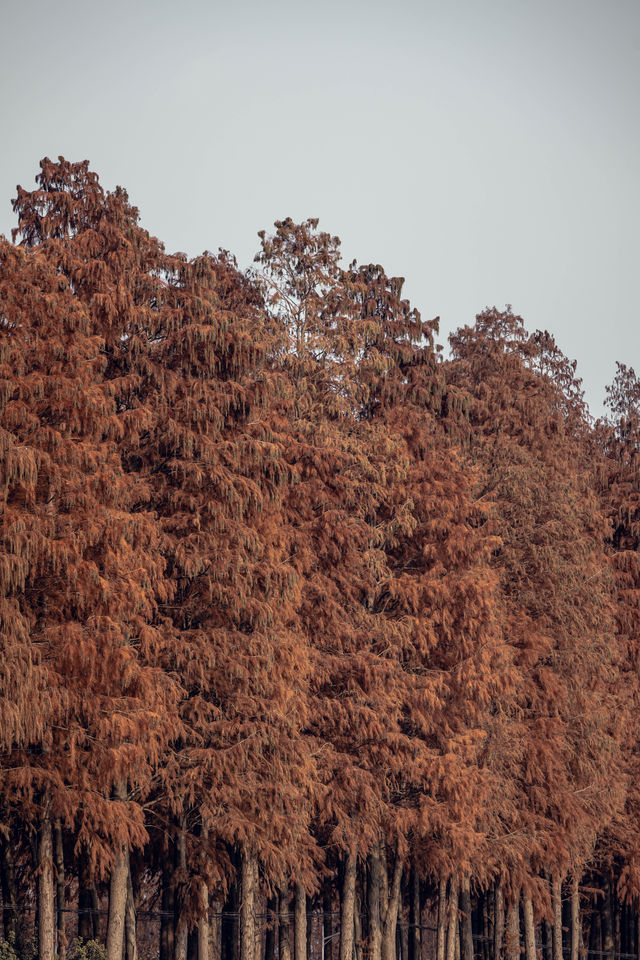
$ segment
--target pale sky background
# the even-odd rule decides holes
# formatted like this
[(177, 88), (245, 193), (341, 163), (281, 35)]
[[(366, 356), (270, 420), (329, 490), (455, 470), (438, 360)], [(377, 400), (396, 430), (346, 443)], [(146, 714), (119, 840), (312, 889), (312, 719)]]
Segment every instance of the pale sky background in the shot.
[(389, 273), (406, 277), (406, 293), (426, 317), (441, 315), (441, 340), (488, 305), (511, 303), (531, 328), (548, 328), (578, 366), (593, 413), (600, 414), (605, 384), (613, 379), (616, 358), (640, 368), (640, 3), (636, 0), (446, 0), (419, 2), (271, 0), (128, 0), (1, 0), (0, 17), (0, 234), (16, 225), (10, 204), (17, 183), (32, 188), (41, 156), (89, 159), (108, 189), (122, 183), (140, 209), (142, 224), (174, 251), (230, 250), (248, 267), (258, 247), (256, 232), (281, 218), (319, 216), (321, 227), (341, 236), (345, 259), (381, 263)]

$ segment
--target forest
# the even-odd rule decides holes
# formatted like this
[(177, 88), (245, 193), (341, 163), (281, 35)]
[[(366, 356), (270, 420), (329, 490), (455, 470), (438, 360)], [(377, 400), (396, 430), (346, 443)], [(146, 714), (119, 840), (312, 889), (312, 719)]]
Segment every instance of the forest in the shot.
[(607, 417), (591, 419), (575, 368), (548, 331), (529, 331), (513, 309), (488, 308), (450, 337), (447, 355), (437, 343), (438, 320), (425, 321), (403, 296), (403, 282), (375, 264), (343, 263), (338, 238), (320, 230), (318, 220), (283, 220), (260, 234), (253, 268), (242, 272), (230, 252), (172, 255), (142, 227), (124, 188), (106, 191), (89, 165), (43, 159), (34, 191), (17, 187), (13, 240), (0, 237), (0, 435), (2, 478), (0, 545), (0, 957), (4, 960), (525, 960), (611, 960), (640, 954), (640, 378), (623, 362), (606, 394)]

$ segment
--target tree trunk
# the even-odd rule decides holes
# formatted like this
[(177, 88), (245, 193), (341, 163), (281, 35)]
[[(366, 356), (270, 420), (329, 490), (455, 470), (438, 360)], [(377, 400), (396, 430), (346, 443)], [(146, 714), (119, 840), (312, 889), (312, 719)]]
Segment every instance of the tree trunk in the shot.
[(609, 881), (607, 880), (604, 887), (604, 893), (601, 911), (602, 919), (602, 950), (607, 960), (614, 960), (615, 949), (614, 946), (614, 934), (612, 910), (611, 897), (611, 886)]
[(137, 943), (136, 918), (136, 909), (134, 892), (130, 866), (130, 860), (128, 857), (127, 885), (127, 889), (125, 915), (125, 954), (126, 960), (138, 960)]
[(362, 911), (363, 895), (362, 890), (358, 891), (357, 878), (356, 881), (356, 900), (355, 907), (354, 930), (355, 943), (354, 948), (355, 956), (355, 960), (362, 960), (363, 954), (363, 936), (361, 916)]
[(523, 898), (523, 909), (525, 940), (525, 954), (526, 960), (536, 960), (535, 925), (532, 901), (530, 896), (526, 895)]
[(447, 918), (447, 880), (441, 877), (439, 881), (438, 894), (438, 907), (437, 930), (436, 953), (436, 960), (445, 960), (446, 948)]
[(209, 902), (209, 889), (207, 884), (203, 879), (200, 890), (203, 912), (198, 922), (198, 935), (197, 946), (198, 960), (210, 960), (211, 930), (211, 926)]
[[(289, 890), (286, 885), (280, 890), (279, 905), (279, 960), (291, 960), (290, 918), (290, 913)], [(242, 960), (246, 960), (243, 956)]]
[(355, 927), (355, 905), (357, 860), (355, 851), (352, 847), (347, 855), (346, 860), (343, 883), (343, 892), (341, 906), (340, 960), (353, 960)]
[(557, 873), (552, 876), (552, 894), (553, 916), (553, 960), (563, 960), (562, 941), (562, 877)]
[(468, 874), (465, 874), (462, 879), (461, 890), (461, 904), (462, 914), (461, 918), (462, 936), (462, 960), (474, 960), (474, 955), (472, 925), (470, 889), (470, 878)]
[(501, 883), (497, 883), (495, 890), (495, 910), (494, 933), (494, 960), (502, 960), (504, 945), (505, 918), (504, 901), (504, 891)]
[(255, 907), (257, 866), (255, 854), (243, 849), (241, 861), (240, 925), (240, 938), (241, 960), (255, 960)]
[(519, 908), (518, 897), (513, 897), (509, 902), (507, 906), (506, 923), (506, 954), (507, 960), (520, 960), (520, 943), (519, 920)]
[(175, 941), (175, 960), (187, 960), (188, 950), (188, 929), (184, 899), (187, 879), (186, 856), (185, 825), (184, 818), (181, 818), (176, 834), (177, 865), (178, 873), (178, 888), (179, 892), (176, 903), (177, 911)]
[(368, 913), (369, 927), (369, 960), (382, 960), (382, 938), (380, 901), (381, 887), (381, 869), (379, 846), (375, 843), (369, 855)]
[(458, 890), (458, 880), (456, 876), (452, 876), (450, 881), (449, 904), (449, 917), (446, 956), (446, 960), (456, 960), (456, 940), (458, 936), (458, 901), (459, 897)]
[(581, 924), (580, 917), (579, 886), (578, 878), (575, 874), (572, 878), (571, 893), (571, 960), (579, 960)]
[(54, 895), (53, 856), (53, 835), (51, 817), (48, 806), (42, 816), (38, 848), (38, 954), (39, 960), (54, 960), (55, 952), (55, 918)]
[[(381, 950), (382, 960), (396, 960), (396, 942), (397, 924), (403, 865), (401, 856), (396, 851), (393, 876), (390, 889), (387, 882), (383, 883), (383, 887), (386, 894), (386, 901), (384, 905), (384, 918), (382, 926), (382, 939)], [(386, 880), (386, 857), (383, 846), (381, 849), (380, 859), (381, 871)]]
[(295, 883), (294, 929), (294, 954), (295, 960), (307, 960), (307, 927), (306, 904), (306, 894), (304, 889), (300, 883)]
[(65, 960), (66, 950), (65, 911), (66, 904), (65, 899), (65, 877), (62, 823), (57, 817), (54, 824), (54, 848), (56, 875), (56, 914), (57, 936), (57, 953), (59, 960)]
[[(128, 849), (124, 846), (120, 846), (115, 852), (115, 857), (110, 879), (109, 908), (106, 947), (106, 960), (122, 960), (123, 956), (125, 920), (129, 866)], [(119, 780), (114, 789), (115, 800), (123, 803), (126, 799), (126, 784)]]
[(420, 960), (421, 948), (421, 939), (420, 880), (418, 870), (415, 862), (411, 868), (410, 887), (409, 933), (408, 948), (408, 960)]

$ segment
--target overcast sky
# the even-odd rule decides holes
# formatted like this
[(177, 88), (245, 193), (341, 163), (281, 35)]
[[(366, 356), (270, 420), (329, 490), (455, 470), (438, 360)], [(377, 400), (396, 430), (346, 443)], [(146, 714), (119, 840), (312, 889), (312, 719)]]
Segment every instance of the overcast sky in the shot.
[(512, 304), (531, 328), (549, 328), (566, 354), (576, 359), (593, 413), (600, 413), (605, 384), (613, 379), (616, 358), (640, 369), (640, 3), (636, 0), (445, 0), (439, 2), (299, 0), (109, 0), (3, 0), (0, 24), (0, 232), (8, 235), (15, 222), (10, 203), (17, 183), (31, 187), (42, 156), (88, 159), (108, 189), (122, 183), (140, 209), (142, 223), (172, 251), (229, 248), (246, 267), (258, 248), (257, 231), (284, 217), (320, 217), (321, 227), (341, 236), (345, 258), (382, 263), (387, 272), (406, 277), (406, 293), (426, 317), (441, 316), (441, 340), (486, 306)]

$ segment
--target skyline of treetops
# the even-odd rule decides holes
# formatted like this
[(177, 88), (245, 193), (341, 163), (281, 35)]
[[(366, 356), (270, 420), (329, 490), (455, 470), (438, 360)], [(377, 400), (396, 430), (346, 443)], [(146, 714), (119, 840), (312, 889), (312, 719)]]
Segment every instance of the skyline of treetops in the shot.
[(318, 219), (282, 220), (260, 233), (254, 266), (241, 272), (231, 252), (174, 255), (144, 229), (123, 187), (106, 192), (88, 163), (42, 160), (35, 191), (17, 187), (13, 240), (0, 237), (0, 437), (3, 470), (0, 551), (0, 888), (3, 960), (516, 960), (640, 956), (640, 381), (625, 357), (607, 391), (605, 419), (590, 418), (574, 362), (565, 357), (549, 331), (529, 331), (517, 312), (488, 307), (451, 335), (446, 358), (437, 343), (438, 319), (426, 321), (380, 264), (343, 263), (338, 238), (320, 229)]

